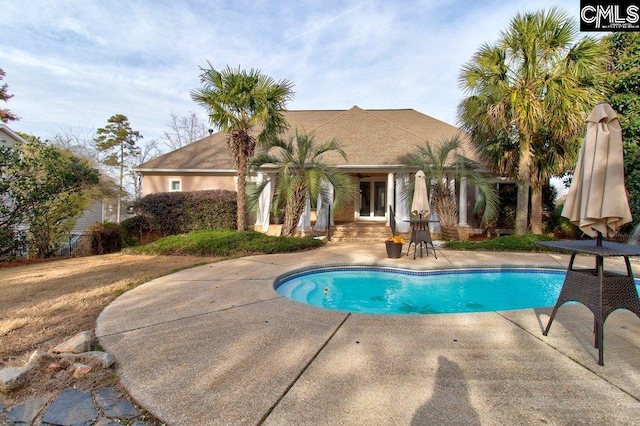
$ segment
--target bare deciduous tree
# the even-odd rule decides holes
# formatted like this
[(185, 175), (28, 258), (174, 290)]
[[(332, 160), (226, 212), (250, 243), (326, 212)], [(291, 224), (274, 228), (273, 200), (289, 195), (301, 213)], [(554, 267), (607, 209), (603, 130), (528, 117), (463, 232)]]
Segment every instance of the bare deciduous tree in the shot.
[(132, 184), (132, 191), (136, 200), (142, 198), (142, 174), (133, 170), (137, 166), (153, 158), (162, 154), (161, 150), (159, 148), (159, 143), (158, 139), (152, 139), (141, 145), (135, 155), (130, 157), (126, 160), (129, 164), (128, 171), (129, 169), (129, 174)]
[(208, 128), (207, 123), (199, 118), (195, 112), (190, 111), (187, 116), (179, 117), (174, 113), (170, 114), (171, 120), (168, 124), (169, 130), (164, 132), (164, 142), (171, 150), (175, 150), (203, 138), (207, 135)]

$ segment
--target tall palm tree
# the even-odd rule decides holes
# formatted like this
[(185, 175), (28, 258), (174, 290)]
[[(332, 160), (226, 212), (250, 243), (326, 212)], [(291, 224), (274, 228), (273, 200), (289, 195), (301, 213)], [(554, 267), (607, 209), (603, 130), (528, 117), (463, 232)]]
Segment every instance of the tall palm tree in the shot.
[[(518, 197), (516, 219), (516, 234), (527, 233), (529, 185), (533, 186), (535, 194), (541, 193), (543, 182), (540, 178), (559, 171), (551, 167), (541, 174), (534, 170), (537, 155), (548, 151), (543, 144), (564, 144), (575, 139), (582, 130), (588, 111), (603, 99), (603, 94), (597, 87), (599, 76), (602, 72), (605, 58), (601, 45), (593, 37), (585, 37), (577, 41), (578, 27), (562, 10), (554, 9), (516, 15), (495, 45), (483, 44), (470, 61), (464, 65), (460, 77), (461, 86), (470, 95), (459, 103), (458, 114), (463, 128), (469, 132), (480, 153), (496, 170), (507, 173), (518, 180)], [(533, 197), (535, 214), (532, 218), (532, 231), (541, 233), (541, 208), (536, 207), (542, 198)], [(546, 161), (537, 164), (559, 164)]]
[[(454, 179), (460, 181), (461, 178), (466, 178), (468, 182), (478, 187), (480, 193), (473, 211), (483, 212), (482, 221), (484, 225), (497, 216), (499, 199), (494, 187), (490, 184), (485, 175), (479, 171), (477, 165), (462, 154), (462, 139), (457, 136), (432, 143), (427, 141), (422, 145), (416, 146), (412, 152), (401, 159), (407, 170), (422, 170), (427, 178), (428, 190), (432, 198), (431, 202), (443, 228), (455, 227), (457, 223), (457, 202), (452, 184)], [(412, 183), (408, 188), (406, 196), (413, 193)]]
[(237, 169), (237, 228), (242, 231), (246, 229), (246, 177), (248, 172), (250, 159), (253, 155), (258, 142), (262, 142), (287, 128), (287, 124), (284, 115), (286, 103), (293, 98), (292, 83), (287, 80), (276, 81), (254, 69), (247, 71), (239, 68), (235, 69), (228, 67), (221, 71), (215, 70), (209, 62), (209, 69), (201, 68), (202, 73), (200, 77), (203, 87), (190, 92), (192, 99), (208, 111), (210, 123), (227, 134), (227, 144)]
[[(341, 149), (337, 140), (333, 139), (317, 144), (314, 134), (302, 133), (295, 129), (292, 137), (286, 142), (276, 138), (272, 139), (262, 152), (258, 152), (251, 161), (252, 170), (268, 165), (275, 168), (275, 190), (273, 206), (273, 211), (277, 213), (283, 207), (285, 214), (281, 233), (282, 237), (295, 235), (297, 226), (304, 209), (307, 199), (316, 200), (320, 194), (324, 204), (332, 204), (336, 210), (346, 204), (353, 198), (354, 186), (352, 179), (347, 175), (341, 173), (324, 161), (324, 155), (337, 152), (346, 162), (347, 158), (345, 152)], [(254, 205), (267, 182), (256, 186), (256, 190), (250, 197)], [(327, 184), (333, 185), (334, 199), (329, 199), (330, 194)]]

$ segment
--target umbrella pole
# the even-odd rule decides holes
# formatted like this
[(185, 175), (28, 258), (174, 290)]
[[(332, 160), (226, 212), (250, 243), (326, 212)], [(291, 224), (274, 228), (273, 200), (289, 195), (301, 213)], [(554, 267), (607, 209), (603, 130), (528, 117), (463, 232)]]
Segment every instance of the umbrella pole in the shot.
[[(603, 257), (601, 256), (596, 256), (596, 274), (602, 278), (603, 270)], [(599, 231), (597, 231), (596, 240), (596, 247), (602, 247), (602, 233)], [(602, 279), (601, 282), (603, 282)]]

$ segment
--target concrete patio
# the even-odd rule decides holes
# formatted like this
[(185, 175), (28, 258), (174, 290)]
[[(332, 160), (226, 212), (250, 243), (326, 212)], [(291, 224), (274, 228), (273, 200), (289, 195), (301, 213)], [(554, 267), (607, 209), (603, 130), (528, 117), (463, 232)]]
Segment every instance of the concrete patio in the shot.
[[(556, 253), (502, 253), (438, 251), (438, 257), (387, 259), (384, 244), (329, 243), (320, 249), (301, 253), (252, 256), (197, 267), (157, 279), (122, 295), (101, 313), (95, 330), (103, 347), (116, 356), (119, 376), (133, 398), (154, 415), (171, 425), (295, 424), (300, 425), (380, 425), (439, 424), (490, 425), (517, 424), (640, 424), (640, 318), (625, 310), (614, 311), (605, 324), (604, 367), (597, 364), (597, 351), (593, 346), (593, 316), (585, 306), (574, 304), (561, 307), (547, 337), (542, 336), (551, 308), (483, 313), (410, 316), (385, 316), (343, 313), (308, 306), (283, 298), (273, 290), (274, 279), (287, 271), (313, 266), (339, 264), (383, 265), (417, 269), (532, 266), (565, 269), (570, 256)], [(624, 271), (623, 259), (605, 259), (605, 268)], [(585, 256), (575, 262), (592, 268), (594, 258)], [(640, 274), (640, 261), (631, 262), (636, 275)]]

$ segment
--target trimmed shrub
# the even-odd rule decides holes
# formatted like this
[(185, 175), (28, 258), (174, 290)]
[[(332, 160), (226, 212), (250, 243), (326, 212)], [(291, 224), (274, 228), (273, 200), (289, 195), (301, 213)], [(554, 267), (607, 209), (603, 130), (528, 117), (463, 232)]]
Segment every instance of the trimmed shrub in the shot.
[(122, 249), (122, 241), (119, 224), (114, 223), (96, 223), (88, 228), (87, 231), (91, 236), (91, 254), (104, 254), (118, 252)]
[(150, 244), (127, 249), (131, 253), (172, 255), (217, 256), (240, 256), (264, 253), (268, 254), (293, 252), (315, 248), (322, 246), (325, 242), (309, 237), (300, 238), (296, 237), (276, 237), (253, 231), (240, 231), (225, 229), (218, 230), (196, 231), (185, 234), (164, 237)]
[(181, 192), (170, 192), (151, 194), (146, 196), (134, 204), (134, 210), (137, 216), (143, 217), (147, 222), (152, 230), (158, 231), (162, 236), (182, 234), (196, 230), (219, 229), (236, 229), (237, 198), (235, 192), (223, 190), (209, 190), (207, 191)]
[(121, 234), (123, 247), (132, 247), (144, 243), (152, 229), (151, 225), (145, 216), (135, 216), (125, 220), (120, 223)]
[(454, 250), (487, 251), (505, 251), (524, 252), (547, 251), (552, 249), (536, 245), (537, 241), (549, 241), (554, 239), (547, 235), (541, 235), (527, 234), (525, 235), (513, 235), (497, 237), (483, 241), (452, 241), (444, 243), (444, 247)]

